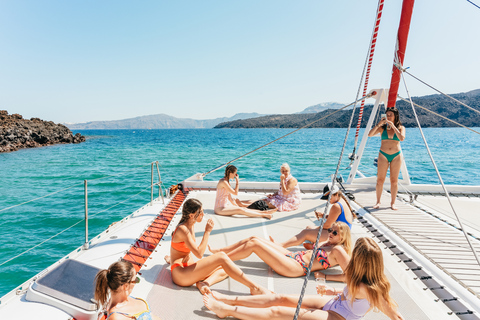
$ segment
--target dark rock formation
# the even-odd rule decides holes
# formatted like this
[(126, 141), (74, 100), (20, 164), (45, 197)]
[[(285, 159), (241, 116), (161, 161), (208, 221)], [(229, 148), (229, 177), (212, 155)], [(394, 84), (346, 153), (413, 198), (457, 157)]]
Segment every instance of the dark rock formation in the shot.
[(30, 148), (56, 144), (61, 143), (78, 143), (86, 141), (85, 137), (78, 133), (74, 135), (67, 127), (61, 124), (56, 124), (51, 121), (44, 121), (38, 118), (24, 119), (21, 115), (17, 114), (9, 115), (6, 110), (0, 110), (0, 153), (5, 152), (9, 152), (24, 148)]

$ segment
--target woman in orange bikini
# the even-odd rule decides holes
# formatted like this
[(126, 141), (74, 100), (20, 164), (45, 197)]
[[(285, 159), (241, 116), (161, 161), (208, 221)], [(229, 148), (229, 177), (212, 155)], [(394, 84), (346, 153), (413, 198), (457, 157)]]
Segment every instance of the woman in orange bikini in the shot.
[(377, 172), (376, 195), (377, 200), (373, 208), (377, 210), (380, 206), (380, 201), (387, 172), (390, 166), (390, 179), (391, 209), (393, 210), (397, 210), (395, 204), (398, 188), (398, 178), (402, 161), (400, 142), (404, 141), (406, 132), (399, 118), (399, 111), (395, 108), (389, 108), (386, 112), (386, 117), (383, 117), (378, 124), (369, 131), (368, 136), (371, 137), (377, 134), (381, 134), (381, 143), (377, 166)]
[[(172, 235), (170, 255), (172, 281), (179, 286), (192, 286), (194, 283), (202, 294), (210, 293), (210, 286), (224, 279), (228, 276), (248, 287), (252, 295), (270, 293), (268, 290), (258, 285), (246, 277), (242, 270), (237, 266), (233, 262), (225, 253), (220, 252), (204, 258), (203, 255), (207, 247), (209, 236), (214, 226), (213, 220), (209, 219), (205, 228), (205, 232), (199, 245), (196, 244), (194, 227), (195, 223), (202, 221), (204, 215), (201, 202), (196, 199), (188, 199), (184, 204), (182, 210), (182, 217), (180, 221)], [(191, 254), (196, 256), (199, 260), (195, 261)]]
[(298, 277), (306, 274), (311, 257), (314, 255), (314, 260), (311, 271), (322, 270), (339, 265), (344, 271), (349, 261), (352, 248), (350, 229), (346, 223), (336, 221), (328, 231), (329, 235), (327, 241), (320, 244), (315, 253), (311, 250), (292, 252), (271, 241), (254, 236), (240, 241), (232, 245), (219, 249), (208, 248), (213, 253), (225, 252), (232, 260), (239, 260), (247, 257), (254, 253), (280, 275), (288, 277)]

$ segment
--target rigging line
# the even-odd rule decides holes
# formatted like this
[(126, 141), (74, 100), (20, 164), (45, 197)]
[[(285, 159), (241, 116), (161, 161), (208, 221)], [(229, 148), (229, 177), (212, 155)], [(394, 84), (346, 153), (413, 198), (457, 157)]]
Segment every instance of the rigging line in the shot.
[(413, 113), (417, 122), (423, 140), (436, 172), (443, 189), (446, 197), (454, 214), (467, 241), (480, 267), (480, 259), (470, 240), (462, 223), (454, 207), (440, 173), (437, 167), (428, 145), (422, 129), (410, 95), (408, 89), (405, 79), (402, 71), (401, 74), (407, 94), (409, 98), (412, 107)]
[(0, 212), (13, 208), (19, 206), (35, 201), (52, 195), (58, 193), (72, 188), (79, 185), (83, 184), (83, 181), (82, 183), (78, 183), (66, 188), (62, 189), (40, 197), (30, 200), (26, 201), (22, 203), (11, 206), (6, 208), (0, 209)]
[(471, 4), (480, 9), (480, 6), (479, 6), (471, 1), (469, 0), (466, 1), (470, 3), (471, 3)]
[[(420, 108), (433, 114), (442, 118), (459, 126), (469, 130), (475, 133), (480, 134), (480, 132), (477, 131), (463, 125), (457, 122), (439, 114), (433, 111), (421, 106), (417, 104), (412, 102), (415, 106)], [(409, 100), (398, 95), (399, 98), (404, 101), (410, 103), (410, 101)]]
[(396, 65), (397, 68), (404, 73), (405, 73), (409, 75), (418, 81), (422, 83), (427, 86), (443, 95), (460, 104), (466, 107), (471, 110), (476, 112), (480, 114), (480, 110), (473, 108), (455, 98), (449, 95), (444, 93), (430, 85), (413, 75), (407, 71), (399, 65)]
[(138, 167), (134, 168), (125, 172), (120, 173), (113, 175), (106, 176), (98, 178), (92, 179), (88, 179), (88, 181), (94, 181), (103, 179), (113, 177), (124, 175), (132, 171), (149, 166), (152, 164), (151, 163)]
[[(328, 215), (330, 210), (330, 201), (332, 194), (330, 191), (327, 201), (324, 213), (324, 216), (321, 223), (313, 249), (313, 251), (305, 277), (301, 292), (299, 298), (294, 317), (294, 320), (297, 320), (301, 307), (302, 302), (304, 297), (309, 278), (315, 257), (315, 253), (318, 248), (319, 239), (322, 232), (323, 226), (326, 220), (326, 215)], [(337, 176), (340, 169), (341, 162), (343, 157), (344, 150), (345, 150), (349, 134), (355, 113), (352, 109), (349, 126), (347, 128), (343, 144), (335, 172), (332, 178), (331, 189), (332, 191), (337, 181)], [(373, 93), (369, 94), (373, 96)]]
[(370, 93), (355, 101), (335, 111), (304, 126), (295, 130), (276, 139), (251, 151), (226, 163), (215, 168), (205, 173), (201, 174), (202, 178), (209, 174), (238, 160), (265, 147), (294, 133), (302, 129), (306, 128), (319, 121), (329, 117), (338, 112), (351, 106), (355, 103), (362, 100), (369, 98), (376, 93), (374, 92), (370, 92)]
[[(47, 239), (34, 246), (19, 254), (1, 263), (0, 266), (1, 266), (23, 255), (36, 248), (52, 239), (65, 232), (74, 227), (85, 220), (86, 219), (82, 219), (74, 224), (58, 233)], [(130, 197), (125, 200), (114, 205), (106, 209), (92, 215), (90, 216), (93, 217), (114, 207), (134, 197), (143, 192), (151, 187), (152, 186), (148, 186), (136, 194)]]

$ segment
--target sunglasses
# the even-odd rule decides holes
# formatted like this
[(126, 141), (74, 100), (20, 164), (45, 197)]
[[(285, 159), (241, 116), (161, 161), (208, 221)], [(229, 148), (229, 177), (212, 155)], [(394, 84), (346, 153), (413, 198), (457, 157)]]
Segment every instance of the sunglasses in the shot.
[(136, 280), (130, 281), (131, 284), (138, 284), (140, 282), (140, 278), (138, 276), (134, 279)]
[(328, 228), (328, 233), (332, 233), (333, 236), (337, 236), (338, 234), (338, 233), (335, 229), (335, 231), (330, 228), (329, 230)]

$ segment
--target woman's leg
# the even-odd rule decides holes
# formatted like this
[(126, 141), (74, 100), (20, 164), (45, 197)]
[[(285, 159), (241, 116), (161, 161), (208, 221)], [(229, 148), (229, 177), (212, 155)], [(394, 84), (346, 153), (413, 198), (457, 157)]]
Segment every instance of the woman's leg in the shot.
[(389, 164), (388, 160), (387, 159), (383, 154), (379, 153), (377, 164), (377, 172), (376, 193), (376, 204), (372, 207), (377, 210), (380, 206), (381, 201), (381, 196), (383, 191), (383, 187), (385, 180)]
[(402, 161), (401, 154), (394, 158), (390, 164), (390, 181), (391, 187), (390, 185), (391, 199), (391, 209), (396, 210), (397, 210), (397, 207), (395, 206), (395, 202), (398, 190), (398, 179)]
[(172, 272), (172, 279), (177, 285), (184, 286), (190, 286), (197, 282), (201, 281), (212, 275), (212, 274), (218, 267), (222, 267), (225, 272), (233, 279), (243, 284), (249, 288), (251, 294), (262, 294), (269, 293), (268, 290), (258, 285), (246, 277), (242, 270), (237, 266), (233, 262), (225, 253), (220, 252), (211, 256), (203, 258), (188, 267), (177, 267)]
[(209, 294), (211, 293), (210, 286), (223, 280), (228, 277), (227, 273), (220, 267), (218, 267), (212, 274), (202, 281), (197, 281), (196, 286), (201, 294)]
[(231, 208), (216, 208), (215, 213), (219, 215), (230, 216), (238, 214), (240, 215), (244, 215), (250, 217), (258, 217), (270, 219), (272, 218), (272, 214), (276, 211), (276, 209), (264, 211), (260, 211), (246, 208), (235, 207)]
[[(204, 295), (204, 303), (207, 308), (217, 314), (221, 318), (228, 316), (232, 316), (236, 318), (249, 320), (250, 319), (292, 319), (296, 310), (296, 306), (284, 306), (280, 300), (278, 304), (270, 306), (267, 304), (260, 304), (254, 307), (250, 307), (241, 305), (229, 305), (220, 301), (217, 301), (212, 295)], [(303, 304), (299, 314), (301, 319), (319, 319), (323, 320), (336, 318), (330, 318), (330, 313), (317, 309), (303, 309)], [(335, 319), (342, 319), (341, 316)]]
[[(311, 242), (315, 242), (316, 240), (317, 234), (319, 230), (319, 226), (315, 228), (310, 228), (304, 229), (298, 234), (284, 242), (279, 243), (279, 245), (285, 248), (296, 246), (301, 244), (307, 240)], [(320, 242), (326, 241), (328, 237), (328, 233), (326, 230), (322, 230), (321, 239), (320, 237)], [(274, 242), (273, 238), (270, 237), (270, 241)]]
[(240, 260), (246, 258), (254, 253), (262, 260), (266, 263), (279, 274), (288, 277), (295, 277), (302, 276), (304, 273), (302, 266), (293, 259), (286, 256), (290, 251), (270, 241), (253, 236), (250, 239), (229, 252), (228, 255), (232, 260)]

